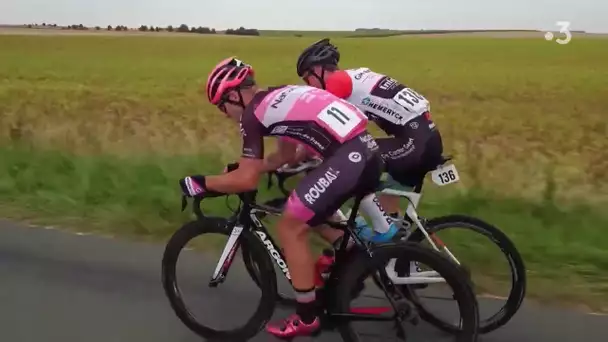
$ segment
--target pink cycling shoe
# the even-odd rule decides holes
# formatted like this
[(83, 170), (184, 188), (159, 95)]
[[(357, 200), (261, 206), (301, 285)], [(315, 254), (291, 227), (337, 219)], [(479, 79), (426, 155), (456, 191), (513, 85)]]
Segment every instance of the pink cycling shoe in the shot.
[(283, 325), (274, 325), (268, 324), (266, 327), (266, 331), (271, 334), (280, 339), (290, 339), (299, 336), (309, 336), (319, 334), (321, 325), (320, 320), (317, 316), (312, 323), (309, 324), (303, 323), (298, 315), (294, 314), (281, 323)]

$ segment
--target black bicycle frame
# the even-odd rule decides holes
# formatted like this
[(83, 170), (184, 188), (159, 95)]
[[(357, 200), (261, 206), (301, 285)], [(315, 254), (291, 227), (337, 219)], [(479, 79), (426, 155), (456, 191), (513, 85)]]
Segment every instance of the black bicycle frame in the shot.
[[(291, 277), (289, 271), (282, 249), (278, 247), (272, 236), (258, 217), (258, 213), (271, 214), (277, 215), (282, 212), (276, 208), (263, 205), (251, 204), (255, 195), (254, 193), (239, 194), (243, 204), (236, 216), (237, 217), (228, 240), (225, 246), (215, 271), (211, 278), (209, 285), (215, 287), (225, 279), (229, 269), (240, 246), (239, 238), (244, 230), (250, 231), (254, 233), (261, 243), (265, 246), (268, 253), (282, 272), (285, 278), (291, 283)], [(365, 245), (355, 234), (351, 234), (348, 224), (337, 223), (333, 222), (327, 222), (328, 225), (346, 232), (340, 246), (336, 253), (336, 264), (341, 264), (337, 261), (344, 257), (349, 236), (353, 236), (358, 241), (360, 245)], [(353, 222), (355, 217), (357, 208), (352, 208), (354, 209), (349, 220)], [(195, 212), (201, 200), (195, 202), (194, 206)], [(198, 218), (203, 217), (202, 213), (197, 213)], [(235, 220), (228, 220), (228, 224), (230, 225)]]
[[(240, 246), (240, 236), (244, 230), (252, 231), (259, 240), (266, 248), (269, 255), (281, 269), (284, 276), (291, 284), (291, 278), (288, 267), (281, 249), (277, 247), (276, 243), (258, 217), (258, 213), (272, 214), (277, 215), (281, 213), (279, 209), (268, 206), (255, 204), (256, 191), (246, 193), (238, 194), (242, 202), (242, 206), (236, 215), (226, 222), (226, 229), (234, 223), (231, 233), (209, 283), (209, 287), (216, 287), (226, 279), (229, 269)], [(344, 260), (349, 252), (346, 248), (350, 237), (354, 239), (359, 246), (364, 246), (370, 258), (373, 254), (368, 246), (351, 230), (362, 198), (362, 196), (356, 198), (351, 214), (346, 224), (329, 221), (325, 223), (333, 228), (345, 231), (339, 247), (336, 251), (334, 267), (339, 267), (345, 264)], [(375, 314), (351, 313), (333, 313), (333, 317), (355, 321), (391, 321), (395, 318)], [(193, 211), (200, 220), (205, 218), (200, 208), (201, 198), (196, 198), (193, 203)], [(325, 287), (332, 287), (334, 278), (330, 276)], [(393, 307), (396, 307), (391, 297), (387, 296)], [(383, 273), (382, 278), (388, 279), (387, 275)], [(183, 199), (182, 210), (186, 206)], [(337, 268), (333, 268), (332, 273), (336, 272)], [(373, 277), (379, 277), (375, 273)], [(387, 292), (386, 288), (382, 289)]]
[[(214, 287), (223, 282), (227, 275), (229, 269), (240, 246), (240, 242), (239, 238), (244, 230), (253, 232), (258, 239), (266, 248), (269, 255), (279, 267), (286, 278), (291, 284), (291, 278), (285, 258), (280, 248), (278, 248), (273, 238), (266, 228), (260, 221), (257, 215), (258, 212), (276, 214), (281, 214), (278, 209), (262, 205), (252, 204), (255, 192), (239, 194), (243, 204), (239, 211), (232, 220), (228, 220), (227, 228), (234, 222), (231, 233), (216, 267), (216, 269), (210, 280), (209, 286)], [(195, 210), (200, 202), (194, 204)], [(202, 212), (200, 215), (197, 213), (198, 218), (202, 217)]]

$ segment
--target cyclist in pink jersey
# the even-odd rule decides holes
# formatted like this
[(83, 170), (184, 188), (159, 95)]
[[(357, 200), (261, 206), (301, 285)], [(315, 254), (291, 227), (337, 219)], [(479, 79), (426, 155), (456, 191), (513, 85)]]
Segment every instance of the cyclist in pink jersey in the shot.
[[(220, 193), (237, 193), (256, 189), (260, 178), (264, 173), (277, 168), (293, 157), (299, 142), (323, 158), (323, 163), (303, 179), (289, 197), (282, 216), (277, 225), (279, 239), (285, 253), (298, 303), (296, 313), (280, 324), (269, 324), (266, 331), (280, 338), (291, 338), (297, 336), (313, 334), (319, 330), (320, 323), (316, 309), (316, 295), (314, 283), (314, 260), (308, 245), (307, 234), (309, 227), (319, 225), (334, 213), (348, 199), (356, 193), (373, 193), (384, 166), (374, 139), (366, 130), (367, 117), (354, 106), (323, 90), (312, 87), (291, 85), (261, 89), (256, 86), (253, 68), (234, 58), (228, 58), (217, 65), (209, 75), (206, 86), (207, 99), (229, 117), (240, 123), (243, 142), (242, 155), (235, 170), (219, 175), (208, 176), (196, 175), (186, 177), (179, 182), (186, 196), (198, 196), (207, 192)], [(272, 158), (264, 159), (264, 136), (283, 137), (286, 141)]]

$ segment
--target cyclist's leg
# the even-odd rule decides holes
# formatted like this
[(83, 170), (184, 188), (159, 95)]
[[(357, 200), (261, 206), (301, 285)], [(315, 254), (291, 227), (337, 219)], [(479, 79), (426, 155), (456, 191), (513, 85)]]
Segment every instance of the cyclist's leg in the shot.
[[(387, 185), (393, 186), (395, 183), (401, 185), (403, 181), (407, 176), (406, 172), (410, 170), (410, 163), (418, 161), (420, 154), (420, 148), (416, 149), (414, 137), (390, 137), (386, 138), (377, 139), (380, 150), (386, 166), (386, 171), (388, 174)], [(400, 196), (385, 194), (380, 194), (378, 197), (381, 204), (392, 217), (399, 212)]]
[(318, 225), (333, 213), (359, 189), (359, 183), (373, 184), (373, 179), (368, 179), (369, 169), (375, 166), (377, 170), (376, 182), (380, 175), (380, 157), (357, 138), (345, 143), (334, 155), (323, 162), (320, 166), (304, 177), (290, 196), (280, 220), (277, 225), (279, 239), (289, 268), (297, 300), (296, 315), (291, 317), (283, 324), (275, 325), (271, 324), (267, 325), (267, 331), (276, 336), (285, 338), (310, 334), (319, 328), (319, 321), (316, 310), (316, 296), (314, 280), (314, 263), (308, 243), (307, 234), (309, 227)]
[[(378, 144), (383, 158), (386, 164), (386, 169), (389, 177), (388, 182), (401, 184), (396, 188), (411, 188), (417, 185), (424, 177), (427, 171), (436, 165), (440, 158), (443, 150), (441, 138), (433, 123), (423, 115), (409, 122), (406, 130), (402, 136), (381, 139), (377, 139)], [(381, 205), (393, 216), (399, 214), (399, 197), (382, 193), (379, 197)]]

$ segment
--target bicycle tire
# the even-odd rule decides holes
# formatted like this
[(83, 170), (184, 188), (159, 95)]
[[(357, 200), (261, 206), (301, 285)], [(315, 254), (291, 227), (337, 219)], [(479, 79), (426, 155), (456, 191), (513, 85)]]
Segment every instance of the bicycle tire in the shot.
[[(525, 297), (526, 289), (526, 271), (523, 259), (512, 241), (501, 231), (496, 227), (482, 220), (470, 216), (462, 215), (448, 215), (429, 219), (426, 224), (426, 229), (429, 234), (438, 232), (449, 228), (470, 229), (485, 236), (494, 242), (501, 250), (507, 259), (511, 270), (511, 277), (513, 285), (505, 304), (498, 312), (486, 319), (480, 319), (480, 334), (486, 334), (495, 330), (505, 325), (517, 312), (521, 306)], [(417, 307), (423, 320), (446, 332), (454, 333), (460, 330), (455, 326), (442, 320), (426, 310), (422, 305)], [(420, 230), (416, 230), (412, 235), (408, 241), (420, 242), (426, 239)], [(409, 269), (409, 265), (400, 264), (398, 259), (395, 267), (401, 275), (402, 271), (399, 270)]]
[(241, 246), (245, 246), (252, 259), (255, 257), (255, 261), (265, 276), (261, 278), (259, 287), (262, 291), (262, 296), (255, 312), (245, 325), (231, 330), (218, 330), (205, 326), (198, 322), (193, 314), (187, 309), (177, 285), (176, 272), (176, 265), (180, 252), (188, 242), (195, 237), (209, 233), (223, 234), (227, 236), (231, 235), (231, 230), (225, 226), (228, 222), (224, 219), (206, 218), (206, 219), (188, 222), (173, 234), (166, 246), (162, 261), (162, 282), (165, 293), (168, 298), (172, 308), (177, 316), (187, 327), (198, 335), (212, 341), (241, 341), (249, 339), (257, 334), (271, 318), (275, 308), (276, 276), (270, 259), (259, 240), (249, 230), (243, 230), (239, 238)]
[[(455, 333), (456, 342), (473, 342), (477, 341), (479, 330), (479, 315), (477, 301), (468, 278), (461, 269), (440, 253), (412, 242), (399, 242), (380, 245), (372, 249), (373, 257), (371, 258), (365, 253), (357, 253), (356, 257), (341, 270), (335, 287), (332, 292), (335, 300), (331, 307), (334, 313), (348, 313), (350, 300), (352, 299), (352, 290), (361, 279), (369, 277), (373, 271), (382, 268), (391, 259), (405, 256), (410, 261), (418, 261), (432, 268), (440, 274), (452, 288), (457, 299), (461, 316), (462, 328)], [(335, 322), (344, 342), (359, 342), (358, 338), (348, 322)]]

